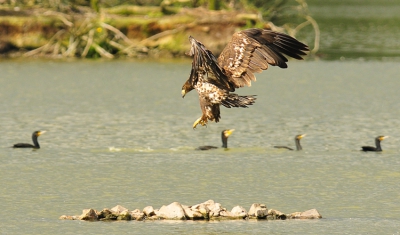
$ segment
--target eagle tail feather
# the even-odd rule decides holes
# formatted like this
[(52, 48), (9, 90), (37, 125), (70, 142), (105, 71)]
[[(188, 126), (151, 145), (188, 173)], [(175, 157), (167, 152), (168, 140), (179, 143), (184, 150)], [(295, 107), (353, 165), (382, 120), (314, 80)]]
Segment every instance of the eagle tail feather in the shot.
[(236, 94), (232, 93), (230, 93), (221, 103), (224, 107), (229, 108), (234, 107), (238, 107), (247, 108), (248, 105), (250, 105), (254, 104), (256, 99), (255, 95), (244, 96), (240, 96)]

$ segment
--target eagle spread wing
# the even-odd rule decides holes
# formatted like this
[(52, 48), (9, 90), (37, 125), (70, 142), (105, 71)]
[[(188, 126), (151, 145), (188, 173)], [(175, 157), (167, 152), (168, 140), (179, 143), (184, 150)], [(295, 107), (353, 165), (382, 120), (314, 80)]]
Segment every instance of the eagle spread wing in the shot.
[(190, 76), (188, 80), (191, 85), (194, 86), (199, 82), (199, 77), (202, 82), (204, 80), (215, 85), (221, 89), (232, 91), (234, 91), (233, 84), (228, 81), (228, 77), (224, 74), (212, 52), (205, 48), (203, 44), (190, 36), (189, 40), (191, 44), (191, 49), (189, 53), (190, 56), (193, 56), (192, 68)]
[(192, 67), (190, 77), (184, 84), (182, 88), (182, 97), (193, 89), (197, 90), (203, 115), (192, 124), (194, 129), (199, 123), (203, 126), (207, 124), (208, 120), (218, 122), (220, 117), (220, 105), (227, 107), (246, 107), (253, 104), (256, 98), (253, 96), (242, 96), (232, 93), (237, 88), (251, 85), (251, 81), (256, 81), (254, 73), (258, 73), (268, 68), (268, 65), (278, 66), (282, 68), (286, 68), (288, 59), (282, 54), (285, 54), (296, 59), (302, 59), (301, 55), (306, 55), (305, 52), (309, 50), (307, 46), (288, 35), (270, 30), (256, 29), (247, 29), (234, 34), (232, 39), (222, 52), (218, 59), (200, 42), (190, 36), (191, 49), (188, 55), (193, 56)]
[(231, 40), (221, 53), (218, 59), (218, 63), (223, 70), (230, 82), (234, 84), (235, 88), (246, 86), (251, 86), (251, 82), (256, 80), (254, 73), (259, 73), (264, 70), (268, 69), (268, 65), (277, 66), (281, 68), (287, 68), (287, 58), (282, 54), (285, 54), (300, 61), (307, 50), (308, 51), (308, 46), (285, 34), (269, 30), (256, 29), (254, 28), (241, 31), (234, 34)]

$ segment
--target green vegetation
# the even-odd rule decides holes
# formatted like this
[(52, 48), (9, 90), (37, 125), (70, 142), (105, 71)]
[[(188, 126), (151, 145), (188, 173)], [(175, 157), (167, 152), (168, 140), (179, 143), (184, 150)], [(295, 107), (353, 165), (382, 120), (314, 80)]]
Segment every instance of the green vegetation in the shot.
[(9, 34), (0, 35), (0, 54), (19, 56), (42, 56), (56, 58), (74, 57), (91, 58), (103, 57), (108, 58), (122, 57), (163, 56), (180, 57), (190, 48), (186, 38), (191, 34), (208, 41), (209, 49), (218, 53), (227, 42), (232, 34), (239, 29), (254, 27), (285, 31), (293, 36), (301, 29), (308, 25), (312, 25), (318, 34), (318, 27), (313, 19), (308, 15), (306, 0), (166, 0), (121, 0), (117, 1), (109, 0), (100, 1), (96, 0), (7, 0), (0, 9), (0, 28)]

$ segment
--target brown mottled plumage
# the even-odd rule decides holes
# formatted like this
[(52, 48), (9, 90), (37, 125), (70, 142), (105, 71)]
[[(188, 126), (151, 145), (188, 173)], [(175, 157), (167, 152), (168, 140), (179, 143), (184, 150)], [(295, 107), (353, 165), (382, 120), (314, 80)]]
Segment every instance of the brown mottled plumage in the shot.
[(281, 68), (287, 68), (287, 59), (283, 54), (301, 60), (306, 51), (309, 51), (308, 46), (300, 42), (288, 35), (270, 30), (258, 29), (253, 28), (241, 31), (234, 34), (231, 40), (217, 59), (203, 44), (190, 36), (191, 49), (189, 53), (193, 58), (191, 73), (189, 78), (182, 87), (182, 97), (195, 88), (199, 95), (200, 105), (203, 115), (193, 123), (193, 129), (199, 124), (203, 126), (207, 124), (208, 120), (218, 122), (220, 118), (220, 104), (228, 108), (235, 107), (246, 107), (253, 104), (256, 98), (253, 96), (241, 96), (229, 92), (234, 92), (235, 88), (239, 88), (245, 86), (251, 86), (251, 82), (256, 80), (254, 73), (259, 73), (268, 68), (268, 65), (277, 66)]

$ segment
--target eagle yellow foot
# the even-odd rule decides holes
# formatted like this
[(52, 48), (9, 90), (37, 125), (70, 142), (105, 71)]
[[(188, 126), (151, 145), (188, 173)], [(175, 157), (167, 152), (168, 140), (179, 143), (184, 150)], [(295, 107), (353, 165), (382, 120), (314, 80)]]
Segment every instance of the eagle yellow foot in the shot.
[(208, 123), (207, 119), (204, 119), (201, 117), (199, 118), (195, 121), (193, 125), (193, 128), (194, 130), (199, 123), (201, 126), (207, 126), (207, 121)]

